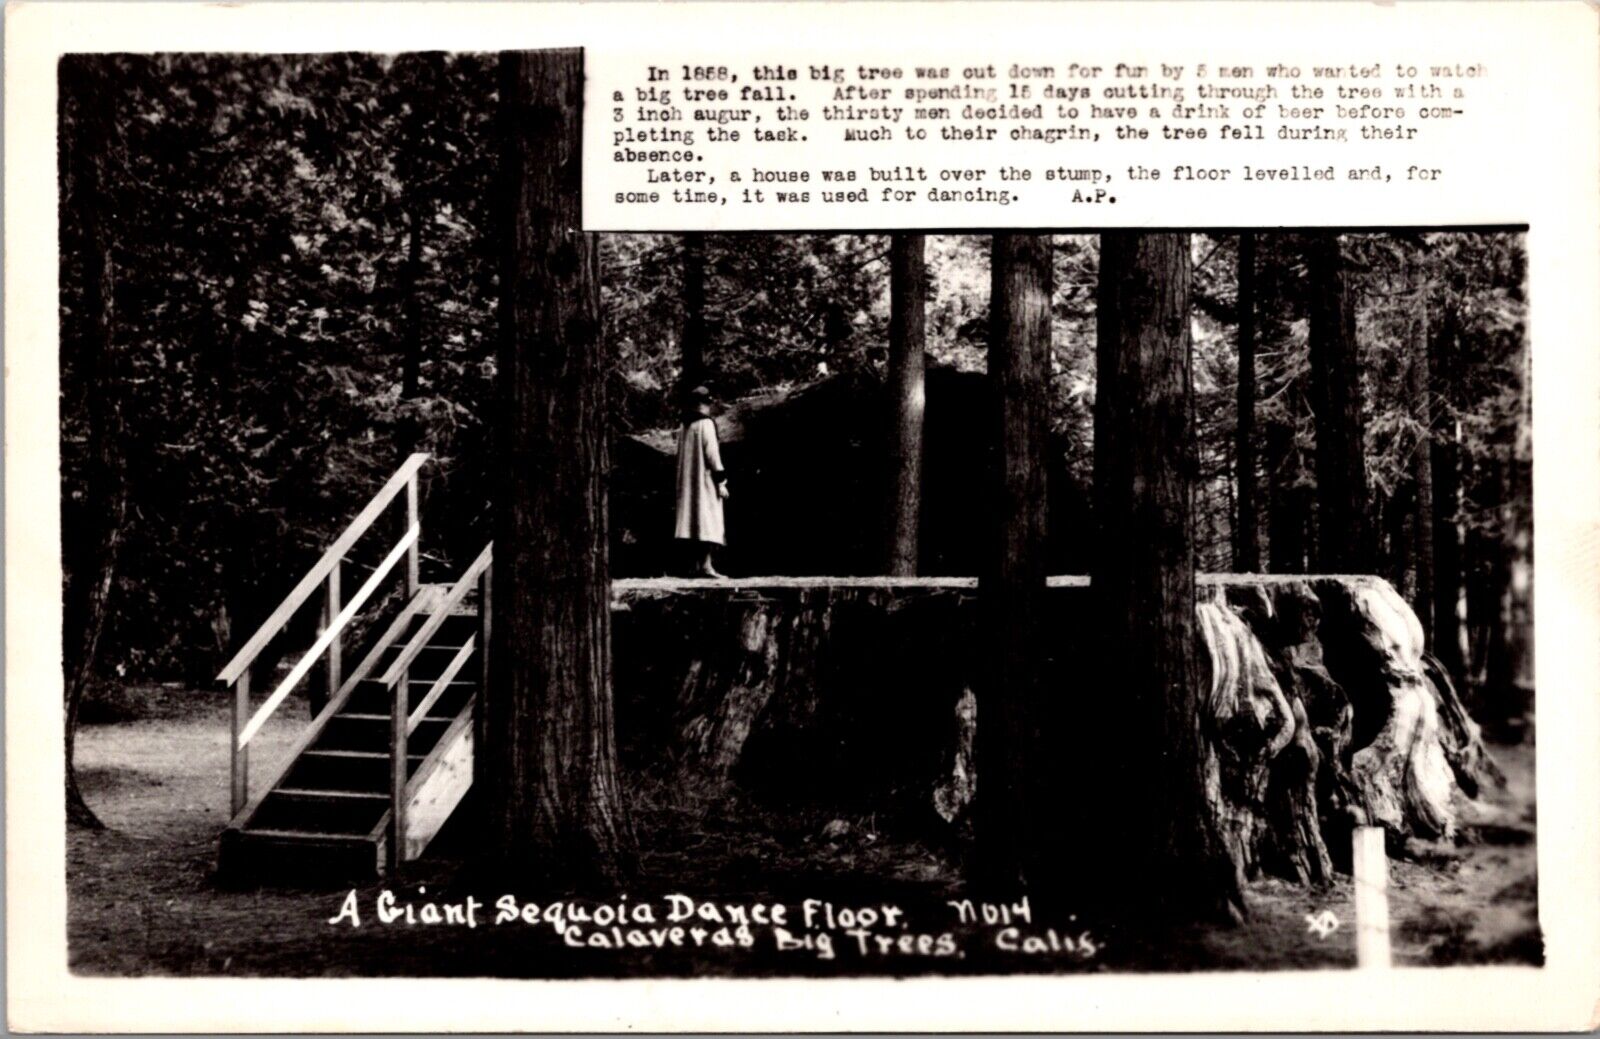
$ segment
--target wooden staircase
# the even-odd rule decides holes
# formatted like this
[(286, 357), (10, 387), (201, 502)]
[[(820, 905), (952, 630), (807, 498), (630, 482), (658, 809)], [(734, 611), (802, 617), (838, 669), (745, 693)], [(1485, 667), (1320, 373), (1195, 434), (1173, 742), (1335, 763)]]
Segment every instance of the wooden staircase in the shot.
[[(487, 547), (453, 585), (423, 585), (408, 575), (409, 597), (348, 677), (340, 672), (339, 634), (387, 571), (381, 566), (349, 605), (339, 606), (338, 564), (342, 555), (403, 486), (404, 467), (332, 549), (333, 568), (319, 563), (268, 622), (219, 677), (235, 689), (233, 816), (221, 838), (218, 877), (225, 883), (341, 884), (373, 879), (422, 854), (464, 797), (472, 781), (474, 704), (485, 674), (491, 549)], [(270, 713), (323, 657), (334, 694), (290, 749), (279, 772), (253, 797), (249, 796), (248, 745)], [(248, 721), (250, 663), (298, 606), (324, 581), (329, 582), (322, 636)], [(411, 524), (387, 562), (393, 565), (421, 531), (415, 520), (415, 472), (423, 455), (409, 461)]]

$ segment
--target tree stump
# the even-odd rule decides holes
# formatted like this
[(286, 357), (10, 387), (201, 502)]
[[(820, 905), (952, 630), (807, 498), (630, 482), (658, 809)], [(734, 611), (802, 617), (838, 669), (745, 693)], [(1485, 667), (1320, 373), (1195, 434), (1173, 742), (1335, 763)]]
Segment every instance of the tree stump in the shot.
[(798, 615), (785, 616), (772, 599), (728, 603), (718, 625), (711, 625), (703, 652), (689, 663), (678, 699), (678, 728), (679, 778), (686, 788), (697, 794), (721, 794), (757, 718), (766, 707), (778, 685), (785, 654), (786, 628), (792, 630)]
[[(964, 832), (979, 776), (972, 752), (982, 713), (971, 691), (975, 663), (968, 649), (976, 623), (971, 579), (775, 579), (736, 583), (618, 581), (617, 685), (619, 734), (636, 768), (662, 769), (687, 799), (711, 802), (732, 792), (808, 804), (835, 814), (856, 811)], [(1378, 577), (1202, 577), (1196, 620), (1204, 650), (1198, 693), (1207, 752), (1203, 793), (1239, 877), (1267, 874), (1314, 886), (1349, 868), (1350, 833), (1355, 825), (1382, 826), (1396, 854), (1411, 840), (1449, 839), (1471, 820), (1478, 790), (1501, 780), (1478, 731), (1440, 665), (1423, 654), (1420, 623), (1397, 592)], [(1057, 578), (1046, 593), (1045, 627), (1053, 650), (1046, 662), (1046, 688), (1066, 700), (1048, 721), (1047, 746), (1080, 718), (1088, 600), (1085, 580)], [(1072, 804), (1039, 824), (1068, 825)]]

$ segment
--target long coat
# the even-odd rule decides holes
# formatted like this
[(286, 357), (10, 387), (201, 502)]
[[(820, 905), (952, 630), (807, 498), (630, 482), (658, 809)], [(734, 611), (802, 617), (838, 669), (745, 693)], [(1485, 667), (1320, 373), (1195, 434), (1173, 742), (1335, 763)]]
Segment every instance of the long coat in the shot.
[(678, 435), (677, 458), (677, 485), (675, 537), (719, 544), (725, 544), (723, 504), (712, 475), (723, 470), (714, 421), (708, 417), (701, 417), (682, 426)]

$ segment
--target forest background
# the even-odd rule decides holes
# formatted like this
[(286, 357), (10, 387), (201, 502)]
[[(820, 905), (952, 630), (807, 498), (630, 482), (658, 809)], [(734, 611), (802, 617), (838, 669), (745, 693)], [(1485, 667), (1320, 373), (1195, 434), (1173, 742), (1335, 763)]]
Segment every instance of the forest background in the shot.
[[(97, 81), (61, 92), (62, 250), (62, 505), (68, 667), (90, 682), (202, 684), (409, 451), (431, 451), (439, 460), (424, 490), (431, 552), (441, 564), (485, 537), (496, 330), (495, 78), (492, 55), (125, 56), (83, 72)], [(1409, 598), (1486, 723), (1519, 723), (1531, 696), (1531, 446), (1523, 235), (1508, 230), (1347, 232), (1340, 255), (1355, 302), (1372, 566)], [(889, 304), (888, 235), (603, 235), (603, 302), (613, 423), (619, 442), (673, 426), (685, 337), (704, 348), (705, 380), (725, 402), (779, 400), (827, 385), (866, 410), (887, 363)], [(1299, 234), (1195, 234), (1193, 332), (1199, 568), (1319, 571), (1309, 308), (1316, 292)], [(1051, 462), (1087, 488), (1092, 460), (1098, 235), (1055, 235)], [(929, 365), (981, 374), (987, 345), (990, 239), (980, 234), (930, 237), (925, 315)], [(89, 280), (105, 276), (88, 236), (99, 235), (115, 275), (114, 324), (102, 340), (79, 304)], [(1254, 386), (1240, 393), (1240, 287), (1253, 301)], [(117, 221), (101, 228), (66, 218), (85, 191), (98, 193)], [(1240, 418), (1254, 427), (1251, 492), (1240, 494)], [(71, 149), (98, 156), (89, 185)], [(930, 372), (930, 424), (940, 405)], [(930, 441), (928, 471), (942, 465)]]

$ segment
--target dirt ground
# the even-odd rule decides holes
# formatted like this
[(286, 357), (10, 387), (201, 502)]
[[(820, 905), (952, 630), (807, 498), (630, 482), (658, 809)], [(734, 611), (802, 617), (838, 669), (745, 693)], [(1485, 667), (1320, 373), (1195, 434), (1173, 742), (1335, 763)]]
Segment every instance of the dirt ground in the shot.
[[(1247, 892), (1251, 917), (1236, 928), (1193, 928), (1138, 938), (1068, 919), (1036, 920), (1007, 936), (1002, 926), (962, 922), (947, 900), (960, 897), (951, 851), (879, 833), (875, 820), (752, 812), (732, 804), (708, 817), (642, 801), (633, 808), (642, 851), (634, 897), (664, 907), (671, 891), (724, 902), (784, 901), (797, 913), (804, 896), (841, 905), (890, 902), (902, 908), (911, 931), (951, 934), (952, 957), (863, 951), (839, 932), (832, 960), (812, 948), (779, 951), (765, 934), (751, 949), (710, 947), (661, 951), (570, 949), (550, 926), (378, 926), (372, 912), (381, 884), (356, 890), (364, 926), (330, 925), (349, 889), (235, 891), (218, 886), (214, 874), (218, 835), (226, 820), (228, 771), (226, 714), (220, 697), (160, 686), (126, 690), (88, 707), (78, 743), (79, 783), (107, 830), (68, 833), (69, 964), (76, 973), (102, 975), (471, 975), (545, 977), (648, 974), (882, 974), (1113, 970), (1288, 969), (1354, 965), (1354, 910), (1348, 877), (1319, 892), (1272, 880), (1256, 880)], [(1389, 899), (1394, 960), (1404, 965), (1543, 962), (1537, 909), (1532, 743), (1491, 748), (1509, 783), (1486, 796), (1487, 810), (1459, 845), (1415, 849), (1415, 860), (1391, 862)], [(459, 903), (473, 891), (460, 862), (440, 856), (412, 864), (394, 890), (403, 900)], [(255, 776), (269, 775), (307, 717), (305, 704), (289, 703), (264, 730), (252, 752)], [(1044, 943), (1027, 952), (1007, 947), (1031, 934)], [(1093, 954), (1078, 940), (1090, 930)]]

